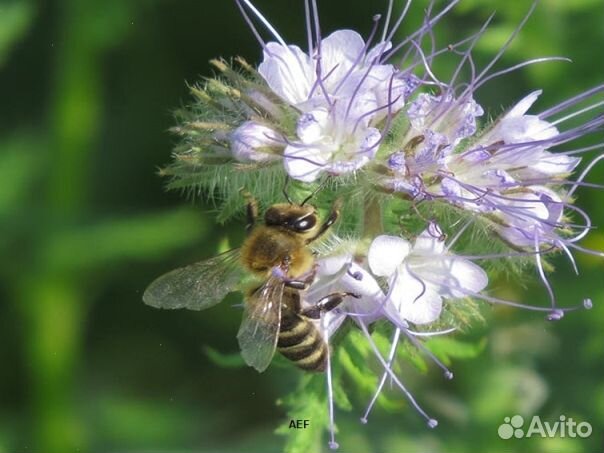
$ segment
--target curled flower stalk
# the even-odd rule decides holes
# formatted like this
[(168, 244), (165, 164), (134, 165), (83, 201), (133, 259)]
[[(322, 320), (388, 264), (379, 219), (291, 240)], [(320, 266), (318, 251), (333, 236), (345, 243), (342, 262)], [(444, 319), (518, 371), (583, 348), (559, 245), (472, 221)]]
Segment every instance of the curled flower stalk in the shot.
[[(477, 33), (439, 48), (432, 30), (458, 2), (452, 1), (436, 12), (432, 3), (420, 28), (397, 43), (395, 38), (412, 3), (408, 0), (397, 18), (389, 1), (384, 16), (375, 16), (367, 38), (349, 29), (322, 34), (316, 0), (304, 0), (306, 44), (288, 43), (250, 0), (235, 0), (263, 55), (256, 67), (240, 59), (212, 61), (219, 74), (192, 88), (193, 104), (179, 111), (174, 131), (180, 138), (172, 163), (163, 170), (173, 188), (183, 188), (221, 201), (220, 222), (241, 214), (244, 207), (240, 190), (251, 191), (263, 208), (287, 201), (292, 205), (309, 203), (324, 218), (335, 203), (340, 218), (322, 239), (311, 245), (316, 262), (300, 300), (308, 313), (320, 313), (313, 321), (330, 347), (327, 363), (325, 395), (330, 447), (337, 448), (335, 421), (336, 406), (345, 407), (339, 380), (343, 375), (358, 381), (367, 374), (368, 405), (361, 421), (366, 422), (375, 405), (382, 401), (385, 382), (390, 379), (431, 428), (438, 424), (404, 385), (399, 365), (413, 347), (444, 371), (445, 378), (452, 379), (446, 352), (430, 350), (430, 338), (466, 330), (478, 319), (480, 302), (544, 312), (548, 320), (559, 320), (569, 311), (592, 308), (588, 293), (583, 303), (560, 307), (550, 281), (553, 270), (550, 261), (557, 253), (566, 256), (577, 273), (575, 252), (604, 257), (604, 253), (580, 244), (594, 227), (588, 213), (574, 203), (578, 189), (600, 190), (602, 186), (589, 181), (589, 172), (604, 158), (600, 133), (604, 125), (604, 83), (544, 110), (537, 108), (541, 89), (511, 102), (499, 117), (479, 102), (481, 90), (496, 89), (499, 78), (533, 64), (547, 64), (566, 59), (557, 57), (538, 58), (500, 69), (499, 60), (532, 11), (533, 7), (494, 58), (482, 68), (475, 63), (472, 52), (490, 23), (491, 17)], [(543, 297), (533, 305), (494, 296), (488, 282), (503, 273), (530, 275), (543, 284)], [(439, 72), (438, 59), (445, 54), (456, 56), (459, 62), (450, 75)], [(316, 305), (334, 293), (348, 296), (327, 310)], [(368, 362), (355, 364), (347, 349)]]

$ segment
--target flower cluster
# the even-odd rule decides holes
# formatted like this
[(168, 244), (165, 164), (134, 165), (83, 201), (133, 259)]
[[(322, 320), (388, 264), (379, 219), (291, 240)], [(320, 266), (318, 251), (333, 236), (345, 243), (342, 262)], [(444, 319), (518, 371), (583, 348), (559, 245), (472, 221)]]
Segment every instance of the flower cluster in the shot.
[[(214, 62), (221, 76), (192, 89), (196, 102), (179, 113), (176, 131), (182, 138), (173, 164), (164, 171), (173, 178), (172, 186), (223, 195), (223, 220), (237, 212), (240, 187), (248, 187), (266, 206), (279, 201), (283, 180), (293, 180), (293, 190), (302, 197), (322, 186), (312, 203), (323, 212), (336, 197), (343, 201), (338, 235), (318, 248), (316, 279), (305, 294), (303, 303), (309, 306), (334, 291), (357, 295), (322, 316), (320, 324), (328, 342), (348, 319), (362, 331), (381, 367), (379, 385), (363, 419), (367, 418), (387, 378), (392, 379), (433, 428), (438, 423), (424, 412), (393, 371), (401, 337), (430, 356), (450, 379), (453, 375), (423, 344), (422, 337), (451, 333), (464, 323), (455, 315), (479, 300), (545, 312), (549, 320), (558, 320), (568, 311), (592, 305), (588, 296), (576, 307), (559, 308), (548, 278), (547, 258), (560, 251), (575, 265), (573, 251), (604, 256), (578, 244), (593, 228), (588, 214), (573, 203), (578, 187), (600, 187), (584, 181), (589, 172), (604, 156), (595, 156), (578, 175), (574, 174), (585, 153), (601, 148), (603, 144), (572, 145), (604, 127), (603, 84), (543, 111), (535, 109), (541, 90), (528, 94), (495, 120), (490, 120), (476, 98), (478, 89), (497, 78), (531, 64), (564, 59), (539, 58), (498, 70), (493, 69), (517, 30), (487, 67), (477, 69), (472, 56), (474, 46), (486, 29), (439, 50), (433, 43), (432, 27), (456, 4), (452, 2), (435, 15), (429, 10), (423, 26), (400, 43), (392, 42), (409, 6), (391, 27), (392, 1), (384, 21), (374, 16), (372, 31), (366, 40), (352, 30), (338, 30), (322, 38), (315, 0), (305, 0), (307, 49), (286, 42), (249, 0), (237, 0), (241, 12), (263, 49), (262, 62), (255, 68), (239, 59), (240, 70), (223, 61)], [(549, 304), (528, 305), (491, 296), (487, 288), (490, 274), (503, 267), (511, 271), (531, 264), (549, 299)], [(459, 55), (459, 64), (446, 83), (437, 77), (435, 60), (444, 53)], [(368, 330), (369, 325), (392, 325), (391, 349), (385, 357)], [(336, 447), (331, 366), (327, 372), (332, 447)], [(263, 24), (273, 40), (266, 42), (254, 24)], [(457, 82), (468, 71), (470, 80)]]

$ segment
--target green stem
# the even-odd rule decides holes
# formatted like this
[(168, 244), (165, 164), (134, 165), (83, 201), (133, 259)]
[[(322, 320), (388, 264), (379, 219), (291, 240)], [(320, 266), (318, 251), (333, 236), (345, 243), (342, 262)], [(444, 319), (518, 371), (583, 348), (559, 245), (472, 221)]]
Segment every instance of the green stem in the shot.
[(35, 279), (25, 279), (19, 287), (18, 301), (27, 327), (28, 341), (25, 346), (31, 369), (29, 376), (30, 395), (32, 404), (31, 426), (35, 449), (51, 453), (85, 449), (87, 445), (87, 437), (82, 420), (75, 411), (76, 404), (75, 389), (77, 382), (75, 369), (80, 354), (84, 309), (81, 299), (81, 293), (72, 280), (49, 274), (43, 275), (38, 274)]

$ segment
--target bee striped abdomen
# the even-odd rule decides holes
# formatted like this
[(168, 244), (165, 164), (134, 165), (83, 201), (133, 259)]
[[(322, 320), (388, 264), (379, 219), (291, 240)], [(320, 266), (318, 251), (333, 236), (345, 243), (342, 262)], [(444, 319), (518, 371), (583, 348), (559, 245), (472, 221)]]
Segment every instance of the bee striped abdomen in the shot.
[(298, 315), (292, 313), (288, 316), (283, 316), (277, 346), (280, 353), (293, 362), (297, 366), (305, 370), (320, 372), (325, 370), (328, 350), (326, 345), (321, 335), (312, 322)]

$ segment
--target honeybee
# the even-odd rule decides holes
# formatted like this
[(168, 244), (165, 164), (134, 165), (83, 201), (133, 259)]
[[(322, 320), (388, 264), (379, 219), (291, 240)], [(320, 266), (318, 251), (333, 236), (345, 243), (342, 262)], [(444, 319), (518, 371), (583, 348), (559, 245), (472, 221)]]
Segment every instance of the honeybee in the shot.
[(315, 260), (309, 244), (321, 237), (339, 218), (339, 205), (335, 202), (326, 220), (321, 223), (315, 208), (307, 203), (314, 193), (299, 204), (293, 203), (283, 190), (288, 202), (275, 204), (266, 209), (263, 224), (257, 225), (258, 207), (252, 196), (246, 193), (248, 223), (246, 228), (248, 235), (241, 248), (232, 250), (207, 260), (168, 272), (151, 283), (143, 295), (144, 302), (152, 307), (168, 309), (185, 308), (195, 310), (203, 310), (218, 304), (226, 295), (235, 290), (246, 272), (256, 277), (261, 284), (254, 285), (246, 294), (242, 322), (237, 336), (242, 355), (246, 363), (261, 372), (268, 367), (276, 350), (300, 368), (310, 371), (320, 372), (325, 370), (329, 351), (327, 344), (314, 322), (324, 313), (337, 307), (348, 296), (358, 297), (352, 293), (340, 292), (327, 295), (308, 308), (302, 309), (302, 292), (313, 282), (315, 275)]

